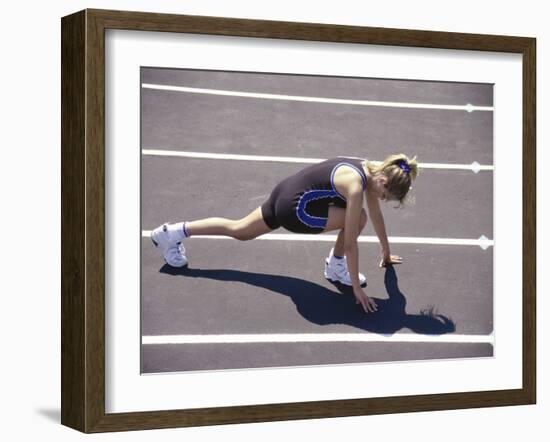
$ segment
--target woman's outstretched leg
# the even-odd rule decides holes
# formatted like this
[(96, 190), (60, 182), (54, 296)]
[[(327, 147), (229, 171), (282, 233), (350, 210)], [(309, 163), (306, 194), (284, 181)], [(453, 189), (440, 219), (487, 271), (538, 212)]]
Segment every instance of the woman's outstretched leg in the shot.
[(264, 221), (260, 207), (259, 207), (242, 219), (237, 220), (215, 217), (192, 221), (186, 223), (186, 229), (189, 236), (212, 235), (219, 235), (228, 236), (240, 240), (248, 240), (253, 239), (272, 230)]
[(273, 230), (266, 225), (262, 215), (261, 208), (257, 208), (244, 218), (237, 220), (216, 217), (193, 221), (170, 224), (165, 223), (152, 231), (151, 235), (151, 239), (154, 244), (159, 250), (168, 264), (174, 267), (183, 267), (187, 265), (188, 261), (182, 241), (189, 236), (212, 235), (219, 235), (228, 236), (240, 240), (249, 240)]

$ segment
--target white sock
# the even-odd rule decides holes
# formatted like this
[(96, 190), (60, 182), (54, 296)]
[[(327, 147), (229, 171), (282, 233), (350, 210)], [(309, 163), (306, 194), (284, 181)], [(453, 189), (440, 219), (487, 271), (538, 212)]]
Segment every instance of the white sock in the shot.
[(168, 229), (171, 233), (175, 234), (178, 240), (182, 240), (189, 237), (189, 235), (186, 228), (186, 222), (178, 222), (180, 223), (176, 223), (168, 225)]

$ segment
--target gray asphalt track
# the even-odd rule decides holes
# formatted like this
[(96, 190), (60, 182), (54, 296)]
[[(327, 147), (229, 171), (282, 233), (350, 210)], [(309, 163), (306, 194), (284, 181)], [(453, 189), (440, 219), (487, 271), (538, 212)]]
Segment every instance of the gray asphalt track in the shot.
[(170, 149), (218, 153), (239, 153), (317, 158), (326, 158), (338, 155), (368, 156), (372, 159), (381, 159), (397, 150), (404, 151), (436, 163), (470, 163), (492, 164), (492, 130), (486, 130), (492, 123), (492, 112), (471, 112), (446, 110), (387, 108), (271, 100), (256, 100), (248, 98), (205, 95), (143, 89), (142, 94), (142, 148)]
[(492, 353), (492, 346), (488, 344), (432, 344), (421, 346), (416, 346), (406, 343), (383, 344), (377, 343), (340, 343), (336, 346), (332, 343), (272, 343), (267, 346), (263, 344), (211, 344), (203, 346), (197, 345), (145, 345), (142, 354), (142, 373), (156, 373), (167, 372), (212, 370), (250, 368), (256, 368), (361, 363), (385, 361), (414, 361), (430, 359), (467, 358), (484, 357)]
[[(479, 246), (414, 244), (395, 244), (391, 251), (405, 257), (405, 263), (392, 269), (378, 269), (378, 244), (360, 243), (361, 271), (367, 274), (369, 295), (376, 299), (380, 308), (375, 315), (366, 315), (357, 308), (350, 292), (323, 279), (323, 261), (332, 246), (329, 242), (255, 240), (246, 243), (228, 239), (192, 238), (185, 242), (190, 258), (189, 268), (177, 271), (164, 264), (149, 238), (141, 238), (141, 311), (143, 336), (180, 335), (314, 333), (367, 333), (382, 337), (395, 334), (418, 335), (490, 335), (493, 330), (493, 249), (482, 250)], [(420, 162), (492, 164), (492, 112), (406, 109), (306, 103), (204, 95), (142, 89), (142, 149), (157, 149), (317, 158), (349, 155), (380, 159), (397, 150), (419, 155)], [(166, 221), (192, 220), (213, 216), (240, 218), (263, 203), (279, 180), (304, 168), (304, 164), (177, 158), (142, 155), (142, 230), (149, 230)], [(142, 345), (142, 373), (177, 371), (493, 356), (492, 344), (466, 342), (425, 343), (418, 342), (211, 344)], [(251, 92), (420, 103), (492, 105), (491, 85), (191, 71), (143, 68), (141, 82)], [(474, 239), (493, 236), (493, 172), (424, 169), (412, 188), (416, 203), (397, 210), (387, 203), (382, 206), (389, 236), (454, 238)], [(363, 234), (375, 235), (369, 222)]]
[(331, 243), (256, 240), (249, 242), (194, 238), (186, 242), (190, 260), (189, 269), (173, 269), (161, 262), (149, 239), (144, 238), (142, 244), (142, 263), (144, 275), (142, 286), (142, 331), (144, 335), (252, 333), (326, 333), (366, 331), (382, 334), (398, 332), (432, 334), (447, 330), (439, 321), (419, 316), (430, 309), (454, 322), (454, 332), (462, 334), (488, 334), (492, 332), (492, 299), (486, 295), (492, 288), (492, 253), (475, 246), (396, 245), (393, 250), (405, 257), (405, 262), (394, 270), (378, 269), (378, 247), (373, 244), (360, 244), (361, 270), (366, 274), (370, 296), (377, 300), (380, 308), (377, 315), (366, 315), (356, 306), (349, 290), (340, 290), (323, 277), (323, 263), (330, 250)]
[(249, 92), (320, 97), (333, 97), (347, 99), (364, 99), (378, 101), (389, 101), (454, 105), (471, 103), (476, 106), (493, 106), (493, 89), (486, 84), (439, 82), (352, 78), (348, 77), (344, 78), (304, 75), (271, 74), (236, 72), (142, 68), (141, 77), (142, 83)]
[[(213, 216), (219, 216), (234, 219), (243, 217), (263, 203), (277, 183), (284, 177), (292, 175), (307, 165), (300, 164), (251, 162), (245, 161), (218, 161), (206, 159), (176, 159), (168, 157), (144, 156), (142, 160), (142, 221), (144, 229), (150, 229), (167, 220), (200, 219)], [(413, 186), (414, 202), (398, 209), (393, 202), (382, 203), (386, 226), (391, 235), (400, 236), (467, 238), (476, 239), (483, 235), (492, 238), (493, 229), (492, 210), (492, 172), (482, 172), (475, 174), (470, 171), (452, 171), (425, 169)], [(364, 234), (374, 235), (373, 227), (368, 223)]]

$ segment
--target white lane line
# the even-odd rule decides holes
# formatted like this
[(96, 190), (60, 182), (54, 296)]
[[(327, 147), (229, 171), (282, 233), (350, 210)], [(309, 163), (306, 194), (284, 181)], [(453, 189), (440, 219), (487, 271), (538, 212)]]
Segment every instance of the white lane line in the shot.
[[(395, 244), (420, 244), (443, 245), (455, 245), (478, 246), (484, 249), (494, 245), (494, 241), (482, 236), (478, 239), (448, 238), (418, 237), (393, 237), (391, 236), (387, 238), (389, 242)], [(311, 234), (302, 234), (292, 233), (286, 234), (270, 233), (256, 237), (256, 240), (296, 241), (335, 242), (338, 235), (326, 234), (321, 234), (317, 235)], [(378, 243), (379, 239), (375, 236), (358, 236), (358, 242), (367, 243)], [(188, 239), (233, 239), (229, 237), (213, 235), (203, 235), (199, 236), (193, 236)], [(142, 237), (150, 237), (151, 230), (142, 230)]]
[(208, 335), (176, 335), (142, 336), (142, 345), (196, 344), (208, 344), (271, 343), (297, 343), (352, 342), (416, 343), (494, 343), (494, 335), (473, 335), (455, 334), (433, 335), (422, 335), (411, 333), (399, 333), (391, 335), (382, 335), (367, 333), (305, 333), (301, 334), (230, 334)]
[[(247, 155), (235, 154), (206, 153), (200, 152), (155, 149), (142, 149), (142, 155), (156, 156), (179, 157), (205, 159), (228, 160), (249, 161), (272, 162), (311, 164), (319, 163), (325, 160), (321, 158), (288, 157), (282, 156)], [(419, 163), (419, 168), (432, 169), (470, 170), (477, 173), (481, 170), (494, 170), (494, 166), (490, 165), (481, 165), (476, 162), (469, 164), (456, 164), (434, 163)], [(380, 161), (372, 161), (376, 164), (380, 164)]]
[(386, 107), (401, 108), (424, 109), (453, 110), (457, 110), (469, 112), (476, 111), (492, 111), (495, 109), (490, 106), (475, 106), (469, 103), (462, 105), (447, 105), (382, 101), (360, 100), (315, 97), (309, 96), (300, 96), (276, 94), (256, 93), (211, 89), (153, 84), (142, 83), (142, 88), (147, 89), (212, 95), (262, 99), (294, 101), (333, 104)]
[(178, 157), (206, 159), (229, 160), (250, 161), (277, 162), (313, 164), (324, 161), (324, 159), (320, 158), (286, 157), (282, 156), (247, 155), (237, 154), (226, 154), (185, 151), (171, 150), (149, 149), (142, 149), (142, 155)]

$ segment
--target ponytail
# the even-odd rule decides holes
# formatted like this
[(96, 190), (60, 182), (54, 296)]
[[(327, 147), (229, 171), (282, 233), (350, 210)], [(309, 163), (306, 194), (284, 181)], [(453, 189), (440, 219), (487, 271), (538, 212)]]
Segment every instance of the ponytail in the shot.
[(419, 168), (415, 155), (411, 160), (404, 154), (396, 154), (388, 156), (381, 164), (374, 164), (369, 162), (369, 171), (375, 175), (382, 173), (386, 176), (388, 180), (387, 184), (388, 192), (399, 201), (400, 204), (403, 204), (409, 190), (410, 190), (412, 181), (418, 176)]

